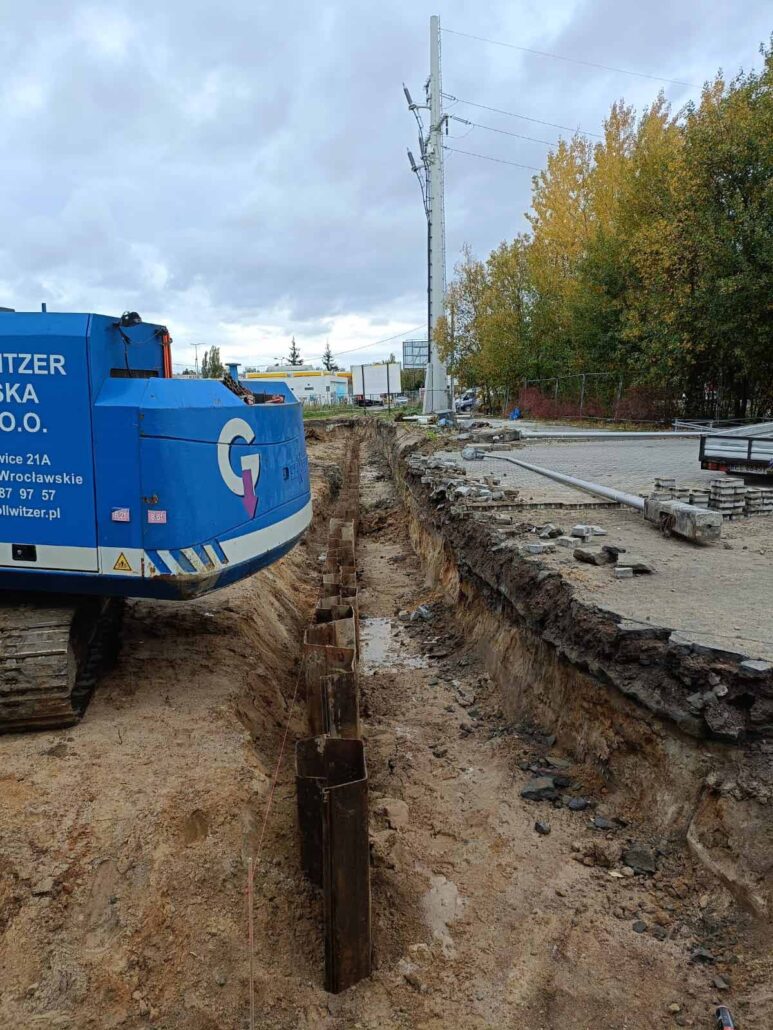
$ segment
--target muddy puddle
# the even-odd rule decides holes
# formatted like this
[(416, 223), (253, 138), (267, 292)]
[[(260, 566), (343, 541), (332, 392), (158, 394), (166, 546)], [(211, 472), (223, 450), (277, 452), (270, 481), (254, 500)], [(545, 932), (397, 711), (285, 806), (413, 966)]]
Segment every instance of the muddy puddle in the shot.
[(401, 648), (401, 639), (392, 620), (384, 617), (373, 617), (360, 619), (360, 640), (362, 656), (362, 670), (365, 675), (371, 675), (378, 670), (397, 667), (417, 669), (427, 667), (428, 663), (424, 655), (411, 655)]

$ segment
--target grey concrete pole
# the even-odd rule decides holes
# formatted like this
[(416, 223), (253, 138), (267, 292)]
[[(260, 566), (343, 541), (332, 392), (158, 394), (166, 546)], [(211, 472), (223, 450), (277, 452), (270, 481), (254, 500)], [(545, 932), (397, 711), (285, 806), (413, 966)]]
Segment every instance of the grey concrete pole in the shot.
[(613, 488), (583, 480), (569, 475), (512, 457), (500, 454), (486, 454), (485, 457), (491, 460), (497, 460), (504, 461), (576, 489), (604, 499), (616, 502), (640, 511), (644, 511), (645, 505), (644, 498)]
[(435, 14), (430, 20), (430, 83), (429, 92), (430, 114), (429, 140), (427, 148), (427, 160), (429, 164), (429, 224), (430, 272), (429, 297), (430, 314), (429, 323), (430, 333), (428, 363), (426, 373), (423, 412), (427, 414), (448, 410), (447, 375), (445, 365), (438, 356), (433, 340), (433, 335), (439, 317), (444, 314), (446, 282), (445, 251), (443, 146), (442, 137), (444, 122), (442, 107), (442, 93), (440, 43), (440, 18)]

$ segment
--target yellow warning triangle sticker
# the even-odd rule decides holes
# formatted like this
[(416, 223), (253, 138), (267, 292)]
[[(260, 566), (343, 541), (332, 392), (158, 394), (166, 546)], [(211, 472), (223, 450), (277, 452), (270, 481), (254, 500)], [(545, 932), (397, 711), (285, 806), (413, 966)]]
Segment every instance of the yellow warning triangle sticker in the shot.
[(126, 572), (133, 572), (132, 568), (129, 562), (123, 552), (121, 552), (113, 567), (113, 571)]

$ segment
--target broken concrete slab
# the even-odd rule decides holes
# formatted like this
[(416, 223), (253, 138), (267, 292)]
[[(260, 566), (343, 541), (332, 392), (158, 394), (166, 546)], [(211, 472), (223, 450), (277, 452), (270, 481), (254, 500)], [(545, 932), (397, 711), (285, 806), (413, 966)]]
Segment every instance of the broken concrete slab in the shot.
[[(714, 700), (703, 709), (703, 717), (707, 725), (714, 735), (720, 739), (731, 741), (738, 741), (744, 734), (744, 721), (742, 713), (737, 709), (725, 704), (718, 700)], [(713, 692), (710, 696), (714, 697)]]
[(654, 572), (654, 567), (652, 563), (642, 557), (626, 553), (624, 561), (618, 563), (632, 569), (634, 574), (639, 575), (646, 574), (650, 574)]
[(623, 851), (622, 859), (625, 864), (637, 872), (644, 873), (653, 873), (657, 870), (656, 857), (654, 852), (650, 849), (643, 846), (635, 845)]
[(538, 536), (542, 539), (555, 539), (560, 538), (563, 534), (563, 530), (550, 523), (548, 523), (540, 527), (537, 527)]
[(740, 663), (740, 668), (743, 673), (754, 676), (766, 676), (773, 668), (773, 663), (761, 660), (753, 659), (748, 659)]
[(600, 566), (611, 564), (614, 560), (611, 555), (602, 550), (598, 550), (588, 547), (577, 547), (574, 551), (574, 558), (579, 561), (585, 563)]
[(600, 814), (596, 814), (591, 821), (593, 828), (606, 831), (615, 830), (619, 829), (619, 823), (608, 818)]
[(644, 513), (647, 520), (660, 526), (666, 531), (696, 542), (709, 543), (720, 540), (723, 518), (720, 512), (693, 506), (684, 502), (673, 500), (664, 500), (650, 497), (645, 499)]
[(540, 801), (541, 800), (555, 800), (559, 797), (559, 793), (556, 788), (553, 777), (549, 776), (544, 776), (531, 779), (521, 791), (521, 796), (528, 800)]
[(522, 546), (523, 553), (533, 555), (537, 555), (545, 553), (549, 553), (555, 550), (555, 545), (552, 543), (528, 543)]
[(588, 538), (592, 535), (591, 527), (585, 524), (580, 524), (573, 526), (570, 532), (570, 536), (583, 539)]
[(626, 553), (626, 548), (615, 545), (604, 544), (601, 549), (610, 555), (613, 560), (618, 561), (620, 554)]

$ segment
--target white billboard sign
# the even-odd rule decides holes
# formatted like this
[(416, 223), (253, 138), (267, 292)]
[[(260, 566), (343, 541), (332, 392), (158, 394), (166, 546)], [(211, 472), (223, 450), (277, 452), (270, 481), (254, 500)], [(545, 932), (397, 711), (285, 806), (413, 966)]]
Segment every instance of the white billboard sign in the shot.
[(352, 393), (356, 396), (373, 397), (384, 397), (401, 393), (401, 366), (399, 362), (392, 363), (353, 365), (351, 369), (352, 375)]

